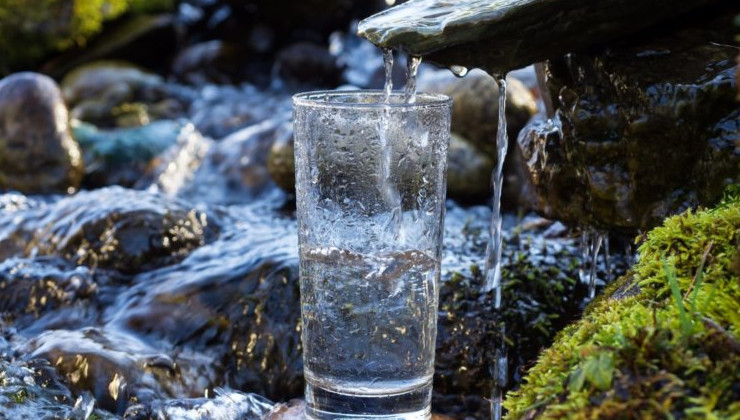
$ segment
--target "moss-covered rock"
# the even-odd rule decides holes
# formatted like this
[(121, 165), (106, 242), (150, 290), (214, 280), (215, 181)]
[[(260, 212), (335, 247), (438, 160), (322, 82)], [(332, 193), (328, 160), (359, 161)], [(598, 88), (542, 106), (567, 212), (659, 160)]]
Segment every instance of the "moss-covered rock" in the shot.
[(8, 72), (15, 68), (30, 66), (48, 53), (64, 50), (74, 46), (84, 45), (89, 38), (100, 32), (105, 21), (113, 19), (127, 12), (139, 13), (156, 10), (170, 9), (175, 5), (173, 0), (18, 0), (0, 3), (0, 51), (4, 52), (0, 58), (0, 74)]
[(630, 273), (614, 283), (604, 295), (590, 306), (582, 320), (562, 331), (551, 348), (543, 352), (518, 391), (509, 393), (506, 403), (509, 419), (678, 418), (708, 418), (739, 419), (740, 415), (740, 273), (738, 267), (738, 244), (740, 240), (740, 196), (728, 198), (714, 210), (690, 211), (667, 219), (663, 226), (651, 231), (639, 249), (639, 260)]

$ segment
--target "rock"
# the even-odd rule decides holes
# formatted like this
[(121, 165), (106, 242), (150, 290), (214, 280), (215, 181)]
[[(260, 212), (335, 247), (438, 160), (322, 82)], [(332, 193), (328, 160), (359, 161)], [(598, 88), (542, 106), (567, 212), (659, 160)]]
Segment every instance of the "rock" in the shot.
[(494, 168), (495, 164), (489, 156), (481, 152), (466, 139), (452, 132), (448, 153), (447, 193), (446, 197), (463, 202), (483, 202), (491, 196), (491, 174)]
[(199, 85), (208, 83), (231, 84), (244, 80), (244, 68), (249, 58), (247, 53), (241, 45), (218, 40), (203, 42), (190, 45), (177, 55), (172, 64), (172, 71), (178, 79), (190, 84)]
[(102, 420), (112, 420), (116, 417), (105, 411), (94, 408), (94, 402), (89, 395), (74, 397), (65, 380), (55, 370), (46, 359), (35, 359), (23, 361), (0, 352), (0, 371), (3, 378), (3, 382), (0, 388), (0, 409), (4, 416), (15, 419), (35, 418), (82, 418), (94, 416)]
[(219, 230), (217, 223), (203, 212), (193, 209), (181, 202), (154, 194), (115, 187), (110, 187), (89, 192), (83, 192), (60, 201), (50, 208), (46, 214), (35, 222), (37, 229), (27, 248), (40, 255), (56, 255), (86, 266), (114, 269), (124, 273), (136, 273), (176, 263), (184, 258), (192, 251), (217, 237)]
[[(655, 0), (648, 5), (638, 0), (611, 0), (607, 3), (584, 2), (576, 4), (563, 0), (509, 0), (493, 2), (486, 0), (471, 0), (463, 3), (453, 2), (441, 3), (435, 0), (412, 0), (361, 21), (358, 26), (358, 34), (381, 47), (399, 49), (414, 55), (427, 56), (428, 60), (448, 66), (454, 65), (484, 69), (492, 74), (501, 74), (540, 61), (618, 39), (703, 7), (723, 2), (716, 0), (687, 0), (678, 5), (669, 0)], [(534, 34), (523, 41), (521, 36), (524, 31)]]
[(699, 412), (725, 419), (740, 412), (740, 314), (740, 280), (736, 265), (738, 258), (737, 240), (740, 229), (740, 202), (737, 195), (731, 196), (715, 209), (696, 212), (689, 211), (665, 220), (664, 224), (648, 233), (646, 241), (639, 247), (639, 258), (630, 273), (613, 284), (602, 296), (592, 303), (581, 321), (567, 327), (529, 370), (521, 389), (508, 394), (504, 403), (511, 419), (596, 418), (624, 417), (633, 418), (690, 417)]
[(97, 188), (105, 186), (116, 185), (127, 187), (133, 186), (144, 176), (156, 157), (176, 145), (181, 137), (187, 137), (191, 129), (184, 123), (167, 120), (160, 120), (141, 127), (100, 130), (90, 124), (79, 122), (73, 123), (73, 134), (82, 147), (86, 170), (84, 185), (89, 188)]
[(149, 402), (156, 398), (169, 397), (176, 395), (201, 395), (208, 386), (207, 378), (193, 375), (183, 376), (181, 374), (188, 371), (188, 354), (183, 354), (176, 357), (158, 352), (145, 343), (129, 335), (92, 328), (86, 328), (78, 331), (60, 330), (48, 331), (31, 340), (25, 347), (31, 358), (48, 360), (65, 379), (75, 394), (91, 393), (97, 406), (117, 415), (122, 415), (132, 401)]
[(59, 89), (53, 80), (40, 74), (26, 72), (12, 75), (0, 80), (0, 190), (16, 190), (27, 193), (73, 192), (79, 185), (82, 177), (83, 163), (79, 147), (69, 133), (68, 114)]
[(278, 52), (275, 64), (276, 74), (289, 86), (294, 87), (309, 86), (315, 88), (332, 88), (342, 84), (342, 77), (343, 69), (338, 66), (336, 57), (332, 55), (326, 47), (311, 43), (301, 42), (289, 46)]
[(29, 322), (19, 322), (19, 318), (28, 315), (33, 320), (43, 314), (57, 310), (61, 307), (75, 304), (79, 300), (87, 299), (98, 291), (92, 275), (87, 267), (77, 267), (73, 264), (62, 259), (43, 257), (38, 259), (27, 259), (11, 258), (0, 263), (0, 311), (6, 319), (15, 318), (15, 326), (22, 327)]
[(273, 181), (281, 188), (285, 191), (291, 194), (295, 192), (295, 167), (294, 144), (294, 140), (292, 132), (290, 136), (287, 135), (276, 138), (270, 150), (267, 160), (267, 169)]
[(735, 14), (726, 12), (706, 20), (699, 19), (678, 30), (668, 26), (652, 36), (629, 39), (588, 53), (572, 54), (568, 59), (552, 60), (547, 64), (548, 92), (559, 110), (553, 122), (534, 125), (521, 137), (521, 148), (539, 199), (539, 208), (545, 215), (576, 225), (595, 225), (601, 228), (630, 232), (655, 226), (666, 216), (691, 206), (710, 205), (720, 197), (725, 186), (740, 177), (740, 147), (736, 142), (740, 124), (740, 111), (735, 100), (736, 93), (734, 51), (722, 45), (731, 43), (734, 35), (729, 22)]
[(179, 97), (166, 85), (161, 77), (123, 61), (96, 61), (76, 68), (65, 76), (61, 83), (63, 94), (72, 111), (72, 117), (100, 126), (108, 127), (115, 126), (146, 125), (152, 120), (164, 118), (171, 119), (184, 115), (184, 110), (187, 103), (183, 98)]

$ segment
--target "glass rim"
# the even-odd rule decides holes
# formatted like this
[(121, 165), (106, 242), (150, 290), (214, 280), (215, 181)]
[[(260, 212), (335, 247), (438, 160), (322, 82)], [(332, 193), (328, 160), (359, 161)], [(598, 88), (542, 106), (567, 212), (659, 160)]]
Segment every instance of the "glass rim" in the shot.
[[(292, 96), (294, 106), (295, 105), (314, 107), (342, 108), (353, 109), (381, 109), (385, 107), (396, 108), (430, 108), (450, 106), (452, 102), (452, 98), (444, 94), (420, 92), (416, 93), (416, 102), (410, 103), (403, 102), (395, 103), (386, 103), (381, 101), (373, 102), (349, 102), (336, 99), (340, 97), (358, 97), (362, 96), (377, 97), (381, 97), (385, 95), (385, 91), (381, 90), (359, 89), (357, 90), (323, 90), (298, 93)], [(404, 96), (404, 91), (393, 91), (390, 96), (395, 98)]]

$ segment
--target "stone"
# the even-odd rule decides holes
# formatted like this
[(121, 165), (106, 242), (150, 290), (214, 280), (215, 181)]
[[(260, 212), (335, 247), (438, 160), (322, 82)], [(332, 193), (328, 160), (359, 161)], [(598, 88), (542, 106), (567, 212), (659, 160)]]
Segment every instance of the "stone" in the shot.
[[(548, 82), (545, 91), (557, 112), (551, 121), (538, 123), (526, 129), (520, 139), (520, 147), (538, 197), (540, 211), (548, 217), (559, 219), (572, 225), (589, 225), (631, 233), (655, 226), (666, 216), (690, 207), (713, 204), (720, 198), (725, 187), (740, 177), (740, 146), (736, 142), (740, 124), (740, 111), (735, 100), (736, 92), (734, 51), (724, 45), (732, 42), (735, 33), (730, 24), (735, 12), (725, 12), (696, 17), (677, 29), (674, 25), (657, 28), (651, 36), (635, 37), (585, 53), (573, 54), (566, 58), (549, 61), (545, 67)], [(740, 7), (733, 4), (730, 9), (740, 13)]]
[(116, 187), (109, 187), (88, 192), (82, 192), (62, 200), (50, 207), (34, 223), (37, 227), (27, 249), (39, 255), (54, 255), (63, 257), (80, 265), (116, 270), (122, 273), (134, 274), (173, 264), (180, 261), (195, 249), (213, 240), (218, 236), (219, 228), (217, 222), (206, 214), (174, 199), (155, 194)]
[(101, 130), (90, 124), (77, 121), (72, 125), (74, 136), (82, 147), (85, 164), (87, 172), (83, 181), (83, 185), (89, 188), (97, 188), (113, 185), (132, 187), (145, 175), (155, 159), (166, 151), (175, 146), (181, 137), (187, 137), (189, 130), (186, 124), (180, 122), (168, 120), (159, 120), (144, 126), (138, 127)]
[(128, 62), (107, 60), (88, 63), (74, 69), (65, 76), (61, 83), (62, 91), (71, 111), (72, 117), (101, 127), (130, 126), (146, 125), (153, 120), (162, 119), (170, 119), (183, 116), (188, 102), (168, 87), (160, 76), (145, 70)]
[(447, 192), (447, 197), (462, 202), (484, 202), (491, 194), (491, 175), (495, 164), (491, 158), (479, 150), (466, 139), (452, 132), (448, 153)]
[(271, 146), (267, 160), (267, 169), (273, 181), (281, 188), (285, 191), (291, 193), (295, 193), (295, 170), (294, 139), (292, 133), (289, 137), (288, 135), (277, 137)]
[(36, 193), (73, 192), (80, 184), (84, 167), (79, 147), (69, 132), (68, 112), (59, 89), (55, 82), (48, 77), (37, 73), (24, 72), (15, 74), (0, 80), (0, 190), (16, 190), (26, 193)]
[[(265, 414), (264, 420), (304, 420), (307, 418), (304, 413), (305, 409), (305, 401), (301, 400), (292, 400), (287, 403), (281, 403), (274, 406), (271, 411)], [(452, 418), (441, 414), (433, 413), (430, 420), (452, 420)]]

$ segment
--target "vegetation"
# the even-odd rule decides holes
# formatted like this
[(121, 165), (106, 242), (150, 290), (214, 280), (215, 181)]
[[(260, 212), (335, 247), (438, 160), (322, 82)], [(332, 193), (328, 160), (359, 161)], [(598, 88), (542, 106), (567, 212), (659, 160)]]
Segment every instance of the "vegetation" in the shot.
[(114, 19), (126, 13), (141, 13), (174, 8), (174, 0), (0, 0), (0, 49), (3, 53), (0, 59), (0, 73), (6, 73), (12, 70), (27, 68), (49, 53), (64, 50), (74, 46), (83, 46), (93, 36), (100, 32), (104, 22)]
[(723, 202), (713, 210), (691, 211), (667, 219), (662, 226), (651, 231), (639, 249), (639, 259), (632, 271), (610, 286), (603, 296), (589, 306), (582, 320), (564, 329), (550, 348), (543, 352), (518, 391), (510, 392), (505, 402), (509, 419), (593, 419), (598, 418), (671, 419), (675, 418), (740, 419), (740, 259), (737, 252), (740, 239), (740, 194), (729, 193)]

